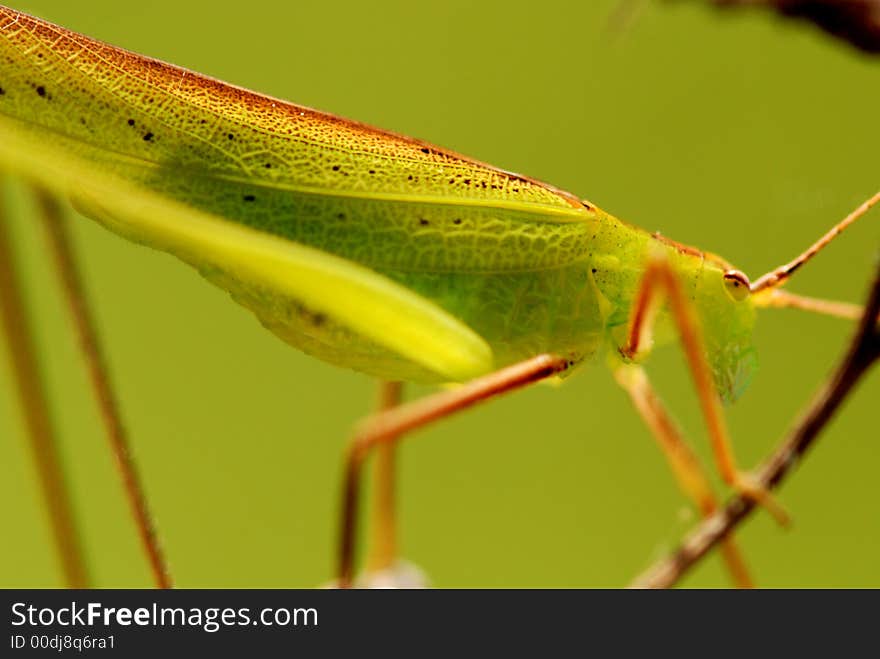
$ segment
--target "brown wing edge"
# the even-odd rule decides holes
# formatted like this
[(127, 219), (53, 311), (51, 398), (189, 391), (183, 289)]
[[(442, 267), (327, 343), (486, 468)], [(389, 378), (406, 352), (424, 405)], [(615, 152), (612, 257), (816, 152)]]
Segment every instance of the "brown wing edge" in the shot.
[(125, 59), (134, 68), (140, 68), (169, 81), (169, 89), (185, 75), (190, 80), (195, 79), (217, 96), (248, 109), (274, 113), (283, 112), (292, 117), (300, 119), (304, 116), (316, 122), (334, 124), (371, 137), (391, 139), (402, 145), (413, 147), (414, 151), (427, 155), (437, 156), (488, 170), (512, 181), (523, 182), (543, 189), (567, 202), (572, 208), (593, 211), (595, 206), (566, 191), (534, 178), (515, 173), (422, 140), (364, 123), (260, 93), (175, 65), (121, 48), (76, 32), (37, 17), (0, 5), (0, 17), (10, 18), (13, 22), (0, 25), (0, 31), (22, 22), (36, 33), (47, 33), (56, 38), (62, 36), (86, 45), (104, 55)]

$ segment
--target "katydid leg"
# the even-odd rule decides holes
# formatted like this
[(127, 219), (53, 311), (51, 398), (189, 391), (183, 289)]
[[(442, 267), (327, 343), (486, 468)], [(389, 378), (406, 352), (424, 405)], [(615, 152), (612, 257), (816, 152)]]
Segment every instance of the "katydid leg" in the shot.
[(24, 291), (19, 278), (15, 255), (2, 203), (0, 203), (0, 319), (9, 350), (10, 360), (30, 445), (30, 452), (35, 465), (49, 519), (53, 539), (67, 588), (89, 588), (90, 580), (80, 530), (72, 504), (71, 492), (59, 450), (58, 433), (53, 420)]
[[(371, 532), (367, 568), (371, 572), (385, 570), (392, 566), (397, 556), (396, 511), (396, 443), (391, 439), (377, 447), (373, 462), (373, 489), (371, 523)], [(398, 406), (401, 402), (403, 386), (401, 382), (391, 381), (381, 381), (379, 387), (377, 408), (379, 413), (390, 410)]]
[(41, 188), (35, 188), (35, 194), (41, 217), (47, 236), (55, 268), (72, 317), (81, 348), (87, 364), (93, 391), (99, 406), (106, 433), (125, 491), (142, 546), (148, 560), (154, 584), (157, 588), (171, 588), (172, 583), (167, 564), (147, 505), (146, 498), (117, 402), (84, 285), (80, 276), (73, 244), (67, 228), (64, 213), (56, 198)]
[[(695, 454), (684, 440), (680, 431), (656, 393), (642, 367), (632, 364), (622, 364), (614, 370), (615, 379), (628, 394), (635, 408), (657, 441), (672, 470), (681, 489), (695, 504), (703, 517), (707, 517), (718, 509), (718, 503), (707, 478)], [(722, 540), (721, 550), (733, 583), (739, 588), (752, 588), (753, 582), (741, 554), (732, 536)]]
[(359, 425), (349, 446), (345, 462), (339, 554), (338, 585), (343, 588), (351, 587), (353, 578), (357, 529), (357, 515), (362, 467), (373, 448), (400, 441), (406, 433), (413, 431), (498, 395), (518, 389), (547, 378), (566, 369), (568, 365), (567, 360), (553, 355), (543, 354), (468, 382), (454, 390), (443, 391), (389, 410), (368, 418)]

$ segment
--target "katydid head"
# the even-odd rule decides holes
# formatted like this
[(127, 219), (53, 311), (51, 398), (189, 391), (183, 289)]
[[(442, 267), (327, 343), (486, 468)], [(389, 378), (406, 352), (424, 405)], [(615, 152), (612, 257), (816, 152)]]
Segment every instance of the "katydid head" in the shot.
[[(718, 393), (725, 402), (732, 402), (745, 390), (756, 368), (757, 361), (752, 339), (756, 311), (750, 293), (751, 287), (748, 277), (721, 257), (674, 241), (656, 233), (651, 236), (656, 242), (651, 248), (649, 262), (668, 264), (676, 273), (682, 287), (680, 304), (671, 307), (678, 306), (680, 316), (687, 312), (682, 307), (689, 308), (698, 321), (702, 334), (704, 352)], [(683, 330), (681, 317), (678, 329), (685, 344), (697, 337)]]
[(701, 270), (697, 282), (694, 301), (704, 335), (706, 351), (717, 390), (725, 402), (731, 402), (737, 399), (748, 385), (756, 369), (757, 360), (752, 338), (755, 319), (755, 309), (751, 298), (749, 281), (747, 276), (716, 257), (707, 254), (705, 266)]
[(749, 297), (751, 290), (751, 285), (747, 276), (741, 271), (734, 269), (727, 269), (722, 276), (726, 292), (731, 298), (740, 303)]
[(723, 399), (734, 400), (747, 384), (756, 362), (751, 336), (756, 307), (793, 307), (839, 317), (857, 318), (862, 314), (856, 305), (802, 297), (785, 292), (781, 288), (801, 266), (808, 262), (845, 229), (880, 201), (880, 191), (848, 215), (793, 260), (763, 275), (753, 282), (743, 273), (715, 255), (705, 254), (705, 267), (701, 270), (695, 301), (705, 335), (707, 351), (717, 387)]

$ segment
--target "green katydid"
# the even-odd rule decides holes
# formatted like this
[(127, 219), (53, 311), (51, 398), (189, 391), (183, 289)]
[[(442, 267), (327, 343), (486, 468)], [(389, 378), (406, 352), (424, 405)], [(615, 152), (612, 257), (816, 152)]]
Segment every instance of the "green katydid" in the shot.
[[(664, 449), (684, 490), (705, 513), (716, 506), (707, 481), (653, 392), (639, 363), (649, 355), (655, 332), (659, 343), (681, 335), (724, 479), (785, 517), (779, 507), (736, 468), (720, 407), (721, 399), (734, 400), (747, 384), (753, 365), (751, 334), (756, 307), (790, 305), (840, 315), (853, 315), (849, 307), (789, 295), (779, 288), (794, 271), (880, 198), (877, 194), (794, 261), (753, 282), (722, 259), (628, 225), (586, 201), (535, 180), (490, 167), (441, 148), (254, 93), (104, 44), (10, 9), (0, 8), (0, 165), (52, 194), (69, 198), (86, 213), (122, 236), (178, 255), (256, 314), (266, 327), (292, 345), (319, 358), (393, 382), (468, 382), (464, 386), (397, 408), (390, 387), (386, 410), (360, 427), (348, 456), (340, 553), (339, 583), (349, 585), (353, 578), (356, 501), (361, 468), (368, 453), (378, 446), (387, 468), (395, 438), (490, 396), (551, 377), (563, 377), (606, 348), (613, 370)], [(393, 564), (393, 500), (379, 497), (376, 569)], [(732, 538), (722, 549), (738, 584), (749, 582)], [(386, 467), (378, 486), (389, 493), (391, 473)]]

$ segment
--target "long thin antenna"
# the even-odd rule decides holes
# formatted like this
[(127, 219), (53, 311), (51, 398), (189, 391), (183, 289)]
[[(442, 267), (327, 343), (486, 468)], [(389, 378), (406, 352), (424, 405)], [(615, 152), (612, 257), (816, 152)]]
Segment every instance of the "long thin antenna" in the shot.
[(30, 443), (30, 451), (35, 465), (49, 518), (52, 535), (67, 588), (88, 588), (90, 584), (86, 558), (59, 447), (56, 428), (51, 417), (47, 395), (23, 290), (17, 273), (12, 242), (8, 233), (2, 205), (0, 203), (0, 326), (7, 338), (12, 367), (25, 424)]
[(145, 495), (112, 387), (108, 370), (105, 363), (92, 314), (87, 301), (87, 296), (78, 271), (70, 237), (68, 233), (62, 211), (54, 197), (41, 188), (35, 187), (35, 194), (44, 225), (47, 231), (52, 255), (74, 322), (79, 341), (87, 362), (93, 390), (99, 405), (105, 428), (143, 548), (148, 558), (155, 585), (159, 588), (172, 588), (172, 581), (146, 501)]
[(810, 297), (794, 294), (782, 289), (775, 288), (767, 291), (764, 295), (758, 296), (755, 300), (755, 306), (775, 308), (791, 308), (849, 320), (857, 320), (861, 317), (863, 309), (860, 305), (851, 303)]
[(619, 0), (610, 11), (606, 20), (605, 31), (608, 36), (615, 37), (621, 34), (626, 30), (634, 23), (645, 4), (645, 0)]
[(769, 288), (773, 288), (783, 285), (794, 272), (813, 257), (849, 226), (868, 212), (873, 205), (880, 201), (880, 193), (879, 191), (848, 215), (806, 250), (792, 261), (769, 272), (753, 282), (750, 289), (753, 294)]

